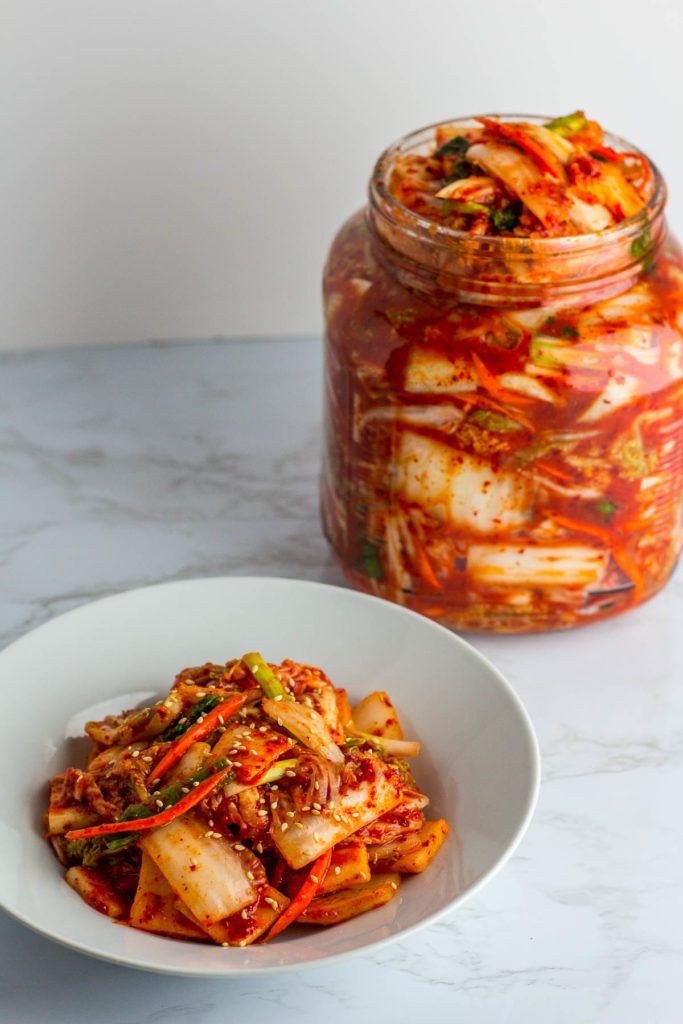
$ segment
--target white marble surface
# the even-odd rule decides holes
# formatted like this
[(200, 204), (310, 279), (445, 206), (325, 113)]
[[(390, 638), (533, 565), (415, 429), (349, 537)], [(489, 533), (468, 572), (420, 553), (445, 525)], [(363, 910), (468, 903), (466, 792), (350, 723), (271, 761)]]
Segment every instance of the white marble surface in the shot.
[[(683, 819), (683, 576), (679, 573), (662, 596), (632, 615), (574, 633), (527, 638), (478, 638), (473, 641), (512, 679), (535, 721), (544, 755), (544, 782), (536, 818), (516, 857), (485, 892), (442, 924), (374, 956), (300, 975), (227, 983), (169, 979), (116, 968), (59, 948), (0, 914), (0, 1019), (7, 1024), (197, 1024), (326, 1021), (385, 1019), (401, 1023), (429, 1014), (470, 1024), (679, 1024), (683, 1019)], [(6, 642), (57, 613), (104, 594), (158, 580), (233, 573), (288, 575), (340, 582), (318, 528), (316, 484), (319, 441), (320, 352), (310, 339), (68, 351), (0, 359), (0, 555), (0, 632)]]

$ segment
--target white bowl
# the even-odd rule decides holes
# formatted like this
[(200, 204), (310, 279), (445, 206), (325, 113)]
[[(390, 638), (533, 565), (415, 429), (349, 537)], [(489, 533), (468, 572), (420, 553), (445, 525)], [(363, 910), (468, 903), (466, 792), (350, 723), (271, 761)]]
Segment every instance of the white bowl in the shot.
[[(0, 750), (0, 906), (47, 937), (96, 957), (135, 967), (178, 975), (223, 976), (272, 972), (322, 964), (388, 943), (438, 919), (478, 891), (509, 858), (529, 823), (538, 793), (539, 757), (534, 732), (522, 704), (499, 672), (461, 638), (410, 611), (352, 591), (312, 582), (259, 578), (222, 578), (170, 583), (119, 594), (71, 611), (28, 634), (0, 654), (4, 738)], [(239, 948), (212, 947), (163, 938), (118, 925), (89, 908), (63, 881), (63, 871), (41, 834), (41, 815), (45, 807), (49, 777), (83, 757), (83, 722), (165, 692), (179, 668), (208, 661), (222, 661), (254, 648), (274, 662), (286, 657), (319, 665), (356, 700), (374, 689), (386, 689), (398, 707), (407, 737), (423, 741), (415, 773), (432, 800), (430, 815), (447, 817), (454, 830), (427, 871), (404, 882), (397, 898), (382, 908), (332, 928), (298, 928), (270, 944)]]

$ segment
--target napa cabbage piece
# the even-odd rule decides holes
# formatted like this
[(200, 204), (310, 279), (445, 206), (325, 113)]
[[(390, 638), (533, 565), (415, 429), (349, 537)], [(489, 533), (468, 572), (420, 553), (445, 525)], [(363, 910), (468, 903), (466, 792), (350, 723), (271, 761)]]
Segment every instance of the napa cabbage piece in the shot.
[(126, 917), (128, 913), (128, 905), (123, 899), (113, 888), (102, 873), (91, 867), (78, 866), (67, 869), (65, 880), (81, 897), (90, 906), (95, 910), (114, 919), (121, 919)]
[(478, 381), (474, 368), (470, 361), (463, 358), (450, 359), (443, 354), (415, 345), (410, 352), (405, 369), (404, 388), (409, 393), (430, 393), (446, 395), (453, 395), (477, 389)]
[(617, 373), (608, 380), (602, 392), (579, 417), (579, 422), (593, 423), (613, 413), (634, 400), (642, 390), (640, 382), (637, 377), (622, 373)]
[(338, 746), (334, 741), (322, 716), (313, 707), (293, 701), (278, 701), (268, 698), (263, 698), (262, 705), (264, 712), (281, 727), (285, 729), (298, 739), (305, 746), (336, 764), (343, 764), (344, 756)]
[(363, 770), (359, 779), (343, 786), (333, 811), (326, 808), (321, 813), (299, 812), (296, 816), (296, 824), (283, 831), (274, 823), (271, 832), (272, 840), (290, 867), (296, 869), (306, 866), (331, 847), (351, 836), (354, 832), (394, 807), (401, 801), (403, 785), (400, 774), (396, 769), (373, 754), (366, 754), (363, 759)]
[(202, 940), (206, 940), (206, 935), (198, 925), (190, 921), (176, 906), (177, 896), (151, 858), (143, 852), (137, 889), (130, 913), (129, 924), (138, 929), (168, 936)]
[[(262, 732), (249, 728), (245, 720), (228, 723), (224, 732), (213, 748), (213, 756), (224, 756), (240, 764), (234, 768), (237, 782), (249, 785), (261, 776), (285, 753), (295, 745), (291, 738), (271, 728)], [(279, 708), (286, 702), (275, 702)]]
[(212, 753), (211, 746), (207, 743), (199, 741), (191, 745), (180, 760), (166, 776), (165, 781), (165, 786), (183, 782), (198, 774), (206, 765)]
[(438, 820), (425, 822), (420, 829), (383, 844), (369, 847), (368, 854), (371, 867), (380, 871), (393, 871), (410, 874), (420, 873), (427, 867), (442, 845), (449, 832), (449, 825), (443, 818)]
[(391, 901), (397, 893), (401, 880), (398, 874), (388, 873), (375, 875), (366, 883), (343, 890), (316, 897), (297, 919), (301, 924), (318, 925), (334, 925), (380, 907)]
[(404, 738), (397, 712), (388, 695), (385, 691), (375, 691), (363, 699), (355, 708), (352, 713), (353, 725), (358, 730), (378, 736), (400, 740)]
[(467, 571), (476, 583), (505, 588), (524, 586), (541, 587), (585, 587), (597, 585), (604, 577), (609, 561), (609, 551), (591, 545), (578, 543), (531, 545), (524, 543), (510, 544), (474, 544), (469, 547), (467, 562)]
[[(251, 944), (264, 935), (289, 904), (289, 899), (272, 886), (266, 884), (258, 887), (258, 895), (255, 902), (241, 911), (224, 920), (204, 926), (201, 930), (204, 936), (211, 938), (216, 944), (243, 947)], [(190, 910), (181, 901), (177, 901), (176, 906), (179, 913), (187, 916), (189, 922), (199, 927)]]
[(519, 393), (536, 400), (556, 405), (559, 401), (559, 396), (540, 380), (530, 377), (523, 373), (513, 372), (507, 372), (499, 376), (498, 383), (506, 390)]
[(111, 746), (115, 744), (126, 745), (138, 740), (155, 738), (160, 735), (181, 715), (183, 708), (183, 700), (180, 694), (172, 690), (166, 698), (152, 707), (128, 712), (118, 715), (108, 716), (100, 721), (91, 721), (86, 723), (85, 730), (93, 741), (104, 746)]
[(466, 528), (478, 533), (502, 532), (521, 526), (529, 515), (532, 494), (530, 482), (518, 473), (498, 469), (494, 471), (490, 462), (480, 457), (455, 450), (445, 443), (406, 430), (401, 436), (396, 459), (395, 478), (396, 489), (407, 501), (417, 503), (439, 521)]
[(241, 858), (226, 839), (206, 834), (212, 831), (198, 816), (187, 814), (161, 828), (155, 829), (141, 838), (138, 844), (154, 862), (176, 894), (190, 910), (202, 928), (220, 921), (254, 902), (256, 897), (255, 889), (248, 877)]

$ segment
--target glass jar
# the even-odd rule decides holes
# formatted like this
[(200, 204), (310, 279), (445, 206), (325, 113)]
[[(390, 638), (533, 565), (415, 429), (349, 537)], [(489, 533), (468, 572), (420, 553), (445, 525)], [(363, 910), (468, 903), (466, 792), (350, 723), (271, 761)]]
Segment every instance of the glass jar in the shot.
[[(368, 207), (351, 218), (334, 239), (324, 272), (325, 348), (325, 432), (321, 511), (325, 532), (348, 579), (359, 589), (399, 602), (457, 629), (521, 632), (566, 628), (601, 619), (643, 603), (665, 584), (677, 561), (683, 538), (683, 256), (664, 222), (665, 184), (654, 166), (654, 193), (641, 212), (599, 233), (559, 238), (473, 236), (431, 223), (398, 203), (389, 192), (389, 175), (398, 154), (430, 151), (436, 125), (401, 139), (380, 157), (370, 182)], [(606, 140), (615, 150), (635, 149), (611, 135)]]

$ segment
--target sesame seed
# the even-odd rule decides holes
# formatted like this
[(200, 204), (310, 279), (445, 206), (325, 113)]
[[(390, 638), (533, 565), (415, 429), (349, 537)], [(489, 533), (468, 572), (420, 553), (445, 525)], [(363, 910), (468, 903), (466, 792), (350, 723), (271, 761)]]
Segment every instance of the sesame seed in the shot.
[(319, 878), (316, 876), (312, 874), (310, 875), (312, 881), (317, 884), (319, 883)]
[(268, 815), (268, 811), (264, 809), (260, 809), (256, 812), (259, 816), (263, 817), (267, 817)]
[(249, 880), (254, 880), (255, 876), (253, 871), (249, 870), (246, 873)]
[(333, 808), (335, 807), (335, 802), (334, 800), (330, 800), (328, 803), (328, 807), (332, 809)]
[(262, 843), (258, 842), (255, 847), (258, 853), (262, 854), (264, 849)]
[(278, 802), (276, 799), (274, 802), (273, 800), (270, 804), (271, 809), (276, 809), (278, 806)]
[(247, 919), (248, 915), (247, 909), (246, 908), (241, 911), (241, 918), (245, 920)]
[(199, 786), (199, 783), (200, 782), (196, 781), (192, 783), (193, 788), (197, 788), (195, 787)]
[(132, 757), (135, 758), (139, 757), (140, 755), (140, 751), (138, 750), (136, 750), (132, 752)]
[(229, 943), (227, 942), (221, 942), (221, 946), (224, 947), (229, 947)]
[(314, 783), (314, 788), (316, 791), (320, 789), (320, 785), (318, 781), (316, 780)]
[(160, 808), (163, 808), (163, 801), (159, 799), (158, 798), (155, 802), (156, 806)]
[(391, 887), (395, 890), (399, 889), (398, 888), (398, 884), (395, 882), (391, 881), (390, 884)]
[(341, 867), (338, 865), (334, 867), (334, 873), (335, 875), (339, 875), (341, 872)]
[(297, 821), (294, 823), (297, 828), (302, 829), (304, 828), (304, 824), (299, 821)]
[(183, 792), (185, 794), (189, 793), (190, 791), (189, 787), (185, 786), (182, 786), (181, 788), (181, 792)]
[(263, 733), (267, 732), (267, 727), (264, 725), (259, 727), (259, 732)]
[(244, 851), (246, 847), (243, 845), (245, 844), (237, 843), (234, 845), (234, 849), (238, 851)]
[(314, 831), (313, 836), (316, 841), (320, 842), (321, 840), (319, 833)]
[(320, 810), (322, 809), (322, 805), (318, 802), (314, 802), (313, 805), (314, 808), (318, 810)]
[(311, 814), (318, 816), (320, 816), (321, 812), (320, 810), (314, 808), (314, 809), (311, 810)]
[(280, 828), (281, 831), (283, 832), (287, 830), (289, 826), (287, 822), (282, 822)]
[(274, 696), (274, 700), (277, 702), (282, 701), (283, 697), (281, 694)]
[(242, 762), (236, 760), (231, 763), (234, 765), (232, 766), (237, 768), (242, 767)]
[(283, 721), (282, 719), (278, 717), (277, 720), (277, 724), (282, 727), (283, 725)]
[(287, 770), (285, 773), (286, 776), (292, 778), (296, 777), (296, 772), (295, 772), (291, 770)]
[(264, 897), (264, 902), (268, 903), (273, 909), (278, 910), (279, 906), (278, 902), (272, 897)]
[(152, 757), (143, 755), (140, 759), (147, 763), (151, 763), (153, 759)]

